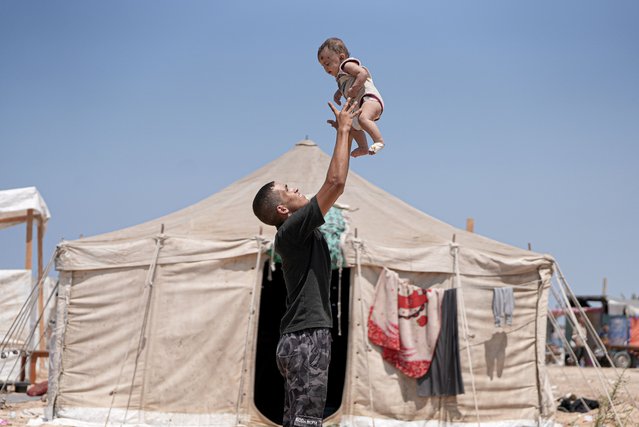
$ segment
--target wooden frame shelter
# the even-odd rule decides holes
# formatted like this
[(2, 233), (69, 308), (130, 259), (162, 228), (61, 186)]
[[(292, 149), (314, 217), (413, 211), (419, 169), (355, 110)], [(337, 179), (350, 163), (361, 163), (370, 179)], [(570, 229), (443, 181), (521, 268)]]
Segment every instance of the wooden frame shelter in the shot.
[[(24, 188), (14, 189), (0, 191), (0, 230), (24, 223), (26, 228), (25, 247), (25, 258), (24, 269), (33, 272), (33, 234), (34, 225), (36, 226), (37, 252), (36, 256), (37, 270), (37, 280), (39, 284), (43, 277), (43, 243), (47, 221), (51, 218), (47, 206), (36, 187), (28, 187)], [(30, 373), (30, 379), (35, 382), (36, 374), (36, 362), (39, 357), (48, 357), (42, 337), (44, 336), (44, 317), (40, 316), (39, 326), (39, 341), (36, 346), (36, 351), (31, 354)], [(38, 303), (38, 313), (42, 313), (44, 309), (44, 286), (39, 286)], [(26, 360), (26, 356), (22, 356), (23, 362), (21, 369), (20, 379), (24, 381), (24, 372)]]

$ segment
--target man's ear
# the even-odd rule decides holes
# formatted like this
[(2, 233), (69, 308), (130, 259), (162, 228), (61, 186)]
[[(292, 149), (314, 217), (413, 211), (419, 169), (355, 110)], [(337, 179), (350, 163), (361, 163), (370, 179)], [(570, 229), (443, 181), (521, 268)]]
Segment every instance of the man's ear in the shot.
[(289, 210), (286, 206), (282, 205), (278, 205), (276, 209), (277, 209), (278, 214), (283, 215), (287, 215), (289, 214)]

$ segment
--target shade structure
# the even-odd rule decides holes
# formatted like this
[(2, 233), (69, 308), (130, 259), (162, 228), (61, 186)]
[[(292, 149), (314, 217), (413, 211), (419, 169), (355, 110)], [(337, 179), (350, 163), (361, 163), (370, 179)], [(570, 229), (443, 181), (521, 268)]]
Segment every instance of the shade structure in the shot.
[(32, 210), (35, 216), (45, 224), (50, 218), (50, 213), (46, 204), (36, 187), (27, 187), (23, 188), (4, 190), (0, 191), (0, 230), (6, 228), (25, 222), (29, 210)]

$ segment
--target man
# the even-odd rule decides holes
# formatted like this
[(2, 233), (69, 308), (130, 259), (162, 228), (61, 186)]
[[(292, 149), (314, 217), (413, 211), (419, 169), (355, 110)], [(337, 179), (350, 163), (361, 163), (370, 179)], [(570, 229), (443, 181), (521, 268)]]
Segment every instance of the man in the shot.
[(276, 353), (278, 368), (285, 381), (284, 426), (321, 426), (327, 391), (328, 369), (330, 357), (332, 319), (330, 305), (330, 286), (331, 270), (330, 253), (326, 242), (318, 228), (324, 223), (324, 217), (343, 192), (349, 168), (350, 144), (349, 134), (353, 119), (359, 112), (349, 99), (341, 111), (330, 105), (336, 119), (327, 121), (337, 130), (336, 142), (325, 181), (315, 196), (309, 200), (296, 189), (282, 183), (271, 182), (263, 186), (256, 195), (253, 202), (254, 213), (263, 223), (276, 226), (275, 249), (282, 259), (282, 266), (287, 293), (286, 310), (280, 323), (280, 338)]

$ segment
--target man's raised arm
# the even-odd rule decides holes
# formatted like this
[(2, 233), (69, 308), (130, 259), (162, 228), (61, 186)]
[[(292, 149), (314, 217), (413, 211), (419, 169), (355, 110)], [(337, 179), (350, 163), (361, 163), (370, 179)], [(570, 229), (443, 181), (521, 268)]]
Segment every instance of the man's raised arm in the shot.
[(342, 193), (343, 193), (348, 172), (349, 166), (351, 146), (351, 139), (349, 136), (352, 124), (352, 119), (360, 112), (352, 103), (349, 98), (341, 112), (331, 103), (328, 104), (335, 115), (335, 121), (331, 120), (327, 121), (337, 129), (336, 141), (332, 157), (330, 162), (325, 181), (316, 196), (318, 204), (323, 215), (327, 213)]

